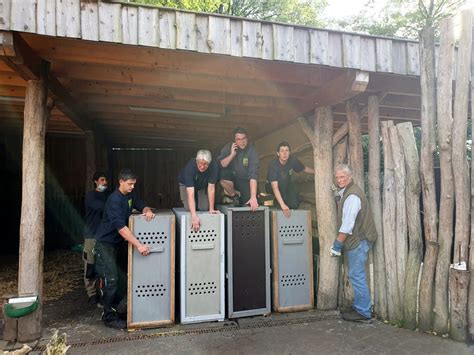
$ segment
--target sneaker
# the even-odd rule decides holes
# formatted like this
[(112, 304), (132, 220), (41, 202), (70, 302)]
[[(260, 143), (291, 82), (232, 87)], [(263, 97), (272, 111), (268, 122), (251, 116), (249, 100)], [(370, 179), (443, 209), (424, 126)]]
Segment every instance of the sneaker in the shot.
[(362, 315), (355, 311), (350, 312), (344, 313), (342, 315), (342, 319), (352, 322), (371, 323), (371, 318), (368, 318)]
[(121, 319), (114, 319), (109, 321), (104, 321), (104, 325), (107, 327), (115, 329), (126, 329), (127, 327), (127, 322)]
[(96, 306), (99, 302), (99, 297), (96, 293), (95, 295), (90, 296), (88, 300), (89, 305)]
[(239, 207), (240, 205), (239, 197), (238, 194), (232, 195), (234, 196), (230, 196), (226, 194), (224, 196), (224, 200), (225, 202), (229, 201), (230, 204), (234, 207)]

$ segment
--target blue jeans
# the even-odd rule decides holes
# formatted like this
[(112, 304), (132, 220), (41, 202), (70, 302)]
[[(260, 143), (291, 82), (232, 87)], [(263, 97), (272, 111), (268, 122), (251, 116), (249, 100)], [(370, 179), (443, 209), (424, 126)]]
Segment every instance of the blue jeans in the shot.
[(370, 247), (368, 240), (362, 240), (359, 245), (359, 246), (354, 249), (346, 251), (346, 255), (348, 263), (348, 277), (351, 282), (354, 293), (354, 297), (352, 307), (355, 311), (368, 318), (371, 318), (371, 303), (370, 292), (367, 281), (365, 269), (365, 265)]

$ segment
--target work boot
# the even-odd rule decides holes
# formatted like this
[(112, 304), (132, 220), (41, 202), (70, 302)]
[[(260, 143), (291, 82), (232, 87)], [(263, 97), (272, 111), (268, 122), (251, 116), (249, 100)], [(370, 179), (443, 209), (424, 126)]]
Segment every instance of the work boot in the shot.
[(124, 320), (116, 318), (108, 321), (104, 321), (104, 325), (107, 327), (115, 329), (125, 329), (127, 328), (127, 324)]
[(95, 295), (90, 296), (88, 300), (89, 305), (94, 306), (96, 306), (99, 302), (99, 297), (96, 293)]
[(372, 320), (371, 318), (368, 318), (355, 311), (353, 311), (351, 312), (343, 313), (342, 315), (342, 319), (347, 320), (345, 321), (356, 322), (366, 323), (370, 324)]

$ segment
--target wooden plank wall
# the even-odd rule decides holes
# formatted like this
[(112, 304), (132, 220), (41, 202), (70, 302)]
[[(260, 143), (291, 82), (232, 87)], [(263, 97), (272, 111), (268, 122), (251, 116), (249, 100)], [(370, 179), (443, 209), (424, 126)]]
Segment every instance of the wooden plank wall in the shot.
[(1, 0), (0, 5), (0, 30), (10, 30), (96, 41), (101, 41), (210, 53), (300, 63), (307, 63), (404, 75), (420, 75), (418, 43), (401, 39), (380, 38), (363, 35), (281, 24), (255, 21), (247, 19), (197, 13), (130, 4), (74, 0)]

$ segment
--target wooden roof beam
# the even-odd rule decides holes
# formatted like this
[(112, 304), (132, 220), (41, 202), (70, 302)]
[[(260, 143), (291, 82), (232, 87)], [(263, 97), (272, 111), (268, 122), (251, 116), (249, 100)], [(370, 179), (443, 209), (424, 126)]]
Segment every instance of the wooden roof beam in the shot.
[[(0, 54), (7, 65), (25, 80), (38, 80), (40, 76), (41, 66), (44, 60), (35, 53), (18, 33), (4, 31), (0, 31)], [(84, 114), (57, 78), (49, 74), (47, 85), (49, 90), (55, 101), (55, 105), (79, 127), (83, 130), (92, 130), (84, 118)]]

